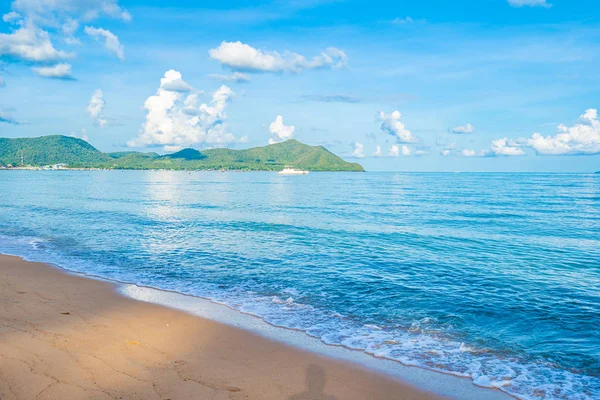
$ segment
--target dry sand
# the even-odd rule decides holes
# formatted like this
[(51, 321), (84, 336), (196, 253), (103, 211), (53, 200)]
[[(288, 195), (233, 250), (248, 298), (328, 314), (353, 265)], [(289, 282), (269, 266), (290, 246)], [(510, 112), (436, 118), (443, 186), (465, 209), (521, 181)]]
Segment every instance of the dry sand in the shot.
[(434, 399), (439, 397), (388, 377), (260, 337), (248, 332), (157, 305), (137, 301), (119, 295), (112, 284), (69, 274), (45, 264), (25, 262), (17, 257), (0, 256), (0, 400), (23, 399), (206, 399), (307, 400)]

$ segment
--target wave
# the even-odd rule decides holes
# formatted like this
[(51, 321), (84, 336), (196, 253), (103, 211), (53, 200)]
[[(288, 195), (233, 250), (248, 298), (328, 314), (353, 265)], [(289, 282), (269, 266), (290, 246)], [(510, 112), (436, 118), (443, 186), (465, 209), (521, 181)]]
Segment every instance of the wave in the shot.
[[(408, 327), (374, 321), (366, 322), (360, 319), (317, 307), (296, 299), (305, 298), (309, 295), (294, 287), (283, 288), (273, 295), (262, 295), (241, 287), (223, 288), (213, 284), (196, 285), (191, 289), (185, 282), (161, 280), (135, 272), (130, 272), (71, 257), (65, 257), (56, 251), (51, 238), (28, 236), (0, 236), (0, 253), (16, 255), (31, 261), (48, 262), (70, 271), (125, 282), (201, 297), (260, 318), (274, 326), (301, 331), (327, 344), (364, 352), (375, 357), (399, 362), (403, 364), (468, 378), (477, 386), (496, 388), (518, 399), (555, 399), (584, 400), (600, 398), (600, 378), (562, 368), (558, 365), (540, 360), (527, 360), (514, 354), (490, 349), (481, 344), (464, 343), (440, 328), (434, 317), (419, 318)], [(311, 294), (311, 296), (327, 298), (327, 293)]]

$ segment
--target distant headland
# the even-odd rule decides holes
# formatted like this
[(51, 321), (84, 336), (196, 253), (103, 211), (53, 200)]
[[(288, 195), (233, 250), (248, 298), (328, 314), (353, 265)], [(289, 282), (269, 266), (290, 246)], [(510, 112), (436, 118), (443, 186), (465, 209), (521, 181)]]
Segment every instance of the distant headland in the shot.
[(199, 151), (190, 147), (172, 154), (162, 155), (152, 152), (127, 152), (103, 153), (84, 140), (78, 138), (60, 135), (52, 135), (33, 138), (0, 138), (0, 168), (91, 169), (152, 170), (162, 169), (173, 170), (222, 170), (245, 171), (281, 171), (286, 165), (311, 171), (365, 171), (361, 165), (347, 162), (322, 146), (310, 146), (292, 139), (281, 143), (241, 150), (218, 148)]

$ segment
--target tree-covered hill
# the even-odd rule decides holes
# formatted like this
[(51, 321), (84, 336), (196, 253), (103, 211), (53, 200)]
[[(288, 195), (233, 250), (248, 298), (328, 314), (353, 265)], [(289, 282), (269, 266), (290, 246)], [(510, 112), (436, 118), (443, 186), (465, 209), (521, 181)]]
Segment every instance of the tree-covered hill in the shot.
[(54, 135), (35, 138), (22, 138), (16, 139), (0, 138), (0, 164), (17, 166), (22, 165), (42, 166), (62, 163), (67, 164), (96, 164), (105, 162), (111, 159), (109, 156), (101, 152), (85, 141), (77, 138), (59, 135)]
[(0, 165), (25, 166), (41, 166), (57, 164), (66, 164), (70, 167), (121, 169), (161, 169), (206, 170), (215, 169), (238, 170), (265, 170), (276, 171), (288, 166), (314, 171), (364, 171), (359, 164), (347, 162), (321, 146), (311, 146), (292, 140), (267, 146), (241, 150), (234, 150), (221, 148), (201, 151), (188, 148), (175, 153), (162, 156), (156, 153), (127, 152), (103, 153), (81, 139), (63, 136), (45, 136), (37, 138), (10, 139), (0, 138)]

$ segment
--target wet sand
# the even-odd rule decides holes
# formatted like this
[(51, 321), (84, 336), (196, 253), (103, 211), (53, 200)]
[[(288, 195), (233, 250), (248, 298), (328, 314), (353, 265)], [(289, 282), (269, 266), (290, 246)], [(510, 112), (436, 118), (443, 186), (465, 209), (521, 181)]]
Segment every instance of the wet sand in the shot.
[(398, 380), (261, 337), (249, 332), (158, 305), (134, 300), (120, 295), (113, 284), (70, 274), (48, 265), (23, 261), (19, 257), (0, 256), (0, 400), (23, 399), (214, 399), (299, 400), (436, 399), (440, 397)]

